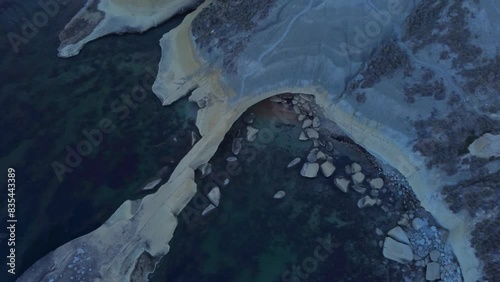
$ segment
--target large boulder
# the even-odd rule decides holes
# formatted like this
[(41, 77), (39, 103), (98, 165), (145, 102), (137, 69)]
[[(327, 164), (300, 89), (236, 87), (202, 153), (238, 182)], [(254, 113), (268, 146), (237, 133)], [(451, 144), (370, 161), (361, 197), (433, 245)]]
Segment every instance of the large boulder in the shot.
[(383, 187), (384, 183), (382, 178), (376, 178), (369, 181), (370, 186), (374, 189), (381, 189)]
[(319, 164), (317, 163), (315, 163), (305, 162), (300, 173), (303, 176), (309, 178), (314, 178), (316, 177), (319, 170)]
[(398, 242), (410, 245), (410, 242), (408, 237), (401, 227), (398, 226), (392, 229), (388, 232), (388, 236), (389, 236), (395, 240), (399, 241)]
[(405, 264), (411, 262), (413, 259), (413, 253), (410, 246), (399, 242), (389, 237), (386, 237), (384, 242), (383, 249), (383, 253), (384, 257), (399, 263)]
[(427, 264), (426, 271), (426, 280), (428, 281), (432, 281), (440, 279), (440, 267), (439, 263), (435, 262), (431, 262)]
[(331, 162), (327, 161), (321, 165), (321, 170), (324, 176), (326, 177), (330, 177), (332, 175), (336, 168), (335, 167)]
[(348, 190), (350, 182), (351, 181), (341, 177), (336, 177), (334, 181), (335, 185), (341, 190), (346, 193)]
[(207, 196), (212, 203), (213, 205), (217, 207), (219, 205), (221, 194), (219, 187), (214, 187), (208, 194)]
[(352, 179), (354, 184), (359, 184), (363, 182), (365, 178), (365, 175), (361, 172), (356, 172), (356, 173), (352, 175)]
[(469, 149), (470, 154), (479, 158), (483, 158), (487, 159), (491, 157), (500, 157), (500, 135), (494, 135), (487, 133), (482, 136), (469, 145), (468, 149)]

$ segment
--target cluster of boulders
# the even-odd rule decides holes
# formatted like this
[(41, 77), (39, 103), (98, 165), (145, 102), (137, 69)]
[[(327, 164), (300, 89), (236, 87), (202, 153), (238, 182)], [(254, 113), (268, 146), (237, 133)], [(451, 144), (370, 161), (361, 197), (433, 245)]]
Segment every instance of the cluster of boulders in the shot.
[[(383, 248), (383, 256), (389, 259), (402, 264), (406, 264), (414, 262), (414, 265), (418, 267), (425, 267), (425, 280), (430, 281), (441, 280), (443, 275), (439, 261), (442, 255), (440, 251), (430, 242), (429, 237), (434, 240), (437, 245), (441, 243), (437, 236), (434, 238), (428, 234), (423, 234), (423, 236), (418, 236), (419, 233), (423, 233), (422, 230), (427, 229), (435, 234), (439, 233), (435, 226), (428, 227), (426, 221), (420, 218), (416, 217), (412, 219), (407, 214), (403, 214), (397, 226), (388, 231), (386, 235), (378, 228), (374, 231), (377, 235), (386, 237), (384, 241), (379, 241), (379, 245)], [(404, 227), (407, 231), (402, 230)], [(408, 233), (411, 237), (409, 238)]]
[(283, 105), (284, 107), (292, 109), (297, 115), (297, 120), (302, 123), (302, 131), (299, 135), (299, 140), (304, 141), (311, 140), (314, 148), (321, 148), (326, 151), (333, 151), (333, 143), (321, 139), (319, 129), (321, 123), (319, 115), (320, 109), (314, 101), (314, 96), (305, 94), (290, 94), (288, 93), (275, 96), (270, 98), (271, 102)]

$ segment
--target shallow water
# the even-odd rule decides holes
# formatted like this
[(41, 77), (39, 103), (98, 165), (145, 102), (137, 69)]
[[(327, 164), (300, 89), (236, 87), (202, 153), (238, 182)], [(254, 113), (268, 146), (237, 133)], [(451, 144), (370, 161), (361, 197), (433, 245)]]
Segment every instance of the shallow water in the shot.
[[(127, 107), (121, 95), (129, 95), (136, 86), (149, 85), (154, 81), (160, 56), (159, 40), (163, 34), (180, 23), (183, 17), (178, 17), (167, 23), (141, 35), (107, 36), (87, 45), (77, 57), (67, 59), (57, 58), (58, 34), (64, 25), (82, 5), (84, 1), (75, 1), (62, 8), (58, 14), (27, 44), (20, 46), (21, 53), (15, 55), (5, 35), (9, 32), (19, 33), (22, 17), (30, 18), (40, 8), (35, 1), (23, 1), (23, 3), (4, 4), (0, 20), (3, 33), (0, 46), (3, 56), (0, 62), (1, 95), (0, 100), (3, 117), (0, 123), (0, 130), (5, 133), (0, 140), (0, 167), (7, 175), (7, 166), (16, 169), (16, 201), (17, 205), (16, 248), (16, 276), (45, 254), (68, 241), (91, 231), (101, 225), (125, 199), (141, 197), (145, 193), (137, 193), (138, 189), (154, 177), (161, 168), (168, 166), (166, 177), (189, 148), (190, 138), (190, 129), (194, 129), (195, 107), (185, 99), (166, 109), (148, 88), (144, 93), (144, 100)], [(88, 139), (81, 131), (95, 131), (105, 117), (110, 120), (115, 129), (103, 137), (99, 145), (93, 145), (90, 154), (82, 157), (81, 162), (69, 172), (63, 174), (61, 183), (52, 166), (53, 162), (64, 164), (67, 154), (66, 145), (76, 150), (79, 143)], [(3, 233), (7, 209), (1, 208), (0, 219)], [(1, 257), (6, 258), (5, 241), (1, 241)], [(6, 266), (2, 258), (0, 272), (5, 278)], [(173, 141), (172, 136), (177, 136), (177, 142)]]

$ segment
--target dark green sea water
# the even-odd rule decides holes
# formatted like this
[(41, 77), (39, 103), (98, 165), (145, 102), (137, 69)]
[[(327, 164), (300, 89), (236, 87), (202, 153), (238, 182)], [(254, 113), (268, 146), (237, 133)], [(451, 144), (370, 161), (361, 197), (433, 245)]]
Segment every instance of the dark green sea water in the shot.
[[(21, 33), (22, 17), (31, 18), (40, 8), (35, 1), (0, 1), (0, 49), (2, 56), (0, 63), (0, 104), (2, 115), (0, 123), (0, 172), (7, 178), (7, 167), (16, 169), (16, 219), (16, 276), (45, 254), (72, 239), (92, 231), (105, 221), (124, 200), (144, 196), (136, 191), (165, 166), (169, 166), (168, 175), (189, 148), (190, 140), (190, 129), (194, 128), (195, 110), (187, 101), (181, 101), (170, 107), (162, 107), (160, 102), (150, 90), (146, 91), (145, 99), (135, 106), (127, 106), (120, 95), (129, 95), (135, 86), (153, 82), (160, 56), (159, 40), (163, 34), (180, 23), (183, 17), (178, 17), (142, 35), (109, 36), (89, 44), (75, 58), (63, 59), (57, 57), (58, 33), (82, 5), (84, 1), (75, 1), (61, 8), (59, 13), (48, 22), (29, 43), (20, 46), (20, 53), (15, 54), (6, 37), (7, 32)], [(60, 183), (52, 166), (53, 162), (64, 164), (67, 153), (66, 146), (76, 149), (79, 142), (88, 138), (81, 131), (97, 129), (100, 121), (109, 118), (115, 128), (110, 134), (104, 134), (100, 145), (92, 147), (91, 154), (82, 158), (81, 163), (70, 172), (64, 174)], [(0, 195), (0, 233), (5, 234), (7, 188), (5, 184)], [(0, 281), (11, 281), (14, 277), (6, 275), (6, 241), (1, 240)], [(178, 141), (174, 143), (173, 136), (177, 136)]]

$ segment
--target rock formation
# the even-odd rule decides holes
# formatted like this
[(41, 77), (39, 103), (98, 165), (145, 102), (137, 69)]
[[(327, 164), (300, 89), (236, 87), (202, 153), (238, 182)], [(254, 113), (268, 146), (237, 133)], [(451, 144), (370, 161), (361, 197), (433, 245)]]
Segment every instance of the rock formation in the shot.
[[(72, 273), (67, 267), (80, 248), (92, 257), (89, 263), (95, 271), (85, 275), (88, 280), (125, 281), (139, 266), (137, 260), (145, 251), (157, 261), (168, 252), (168, 244), (176, 225), (176, 216), (195, 193), (194, 170), (209, 161), (234, 121), (253, 104), (281, 93), (299, 93), (313, 95), (328, 120), (334, 122), (353, 140), (374, 156), (397, 170), (405, 177), (422, 204), (450, 234), (448, 241), (456, 254), (465, 281), (485, 280), (483, 276), (491, 278), (495, 270), (487, 248), (473, 249), (484, 241), (474, 239), (485, 235), (486, 226), (499, 226), (488, 222), (498, 220), (498, 210), (484, 208), (495, 202), (495, 197), (482, 199), (488, 203), (482, 207), (466, 206), (463, 212), (450, 209), (449, 205), (463, 198), (453, 197), (472, 185), (487, 185), (499, 170), (495, 147), (488, 147), (492, 137), (485, 137), (467, 149), (468, 135), (479, 136), (488, 131), (497, 136), (500, 131), (498, 111), (483, 102), (496, 100), (498, 92), (498, 37), (498, 16), (486, 1), (461, 5), (459, 1), (443, 1), (437, 6), (431, 1), (368, 1), (277, 0), (264, 7), (251, 1), (247, 5), (226, 5), (217, 1), (208, 1), (186, 17), (181, 25), (167, 33), (161, 40), (162, 57), (153, 90), (165, 106), (188, 94), (189, 100), (203, 106), (198, 112), (196, 124), (202, 137), (178, 165), (168, 182), (160, 187), (157, 192), (137, 201), (124, 203), (107, 222), (95, 231), (67, 243), (41, 259), (23, 274), (19, 281), (38, 281), (62, 276), (65, 281)], [(154, 14), (148, 14), (138, 9), (136, 18), (130, 19), (132, 3), (125, 3), (121, 6), (110, 1), (90, 5), (67, 26), (60, 51), (61, 56), (75, 55), (84, 43), (111, 32), (123, 32), (123, 26), (132, 26), (132, 30), (142, 31), (179, 10), (178, 1), (163, 1)], [(411, 247), (386, 236), (383, 255), (402, 264), (411, 261), (413, 257)], [(314, 177), (320, 166), (316, 163), (303, 166), (303, 173)], [(347, 192), (349, 180), (337, 177), (334, 182), (342, 191)], [(84, 36), (78, 35), (77, 18), (86, 16)], [(300, 137), (314, 138), (314, 120)], [(374, 20), (374, 13), (388, 15), (388, 21), (381, 24)], [(482, 50), (476, 42), (497, 45)], [(312, 116), (299, 109), (304, 123)], [(359, 172), (361, 168), (352, 164), (349, 174)], [(429, 275), (435, 277), (435, 267), (428, 265)], [(496, 23), (488, 27), (479, 23), (485, 20)], [(479, 209), (490, 217), (477, 217)], [(226, 16), (241, 11), (245, 11), (237, 17)], [(378, 29), (366, 27), (372, 22)], [(373, 187), (380, 187), (380, 183), (369, 183)], [(256, 17), (262, 18), (259, 22), (252, 21)], [(254, 120), (246, 117), (248, 125)], [(435, 29), (444, 32), (428, 32)], [(183, 1), (186, 6), (193, 2)]]

